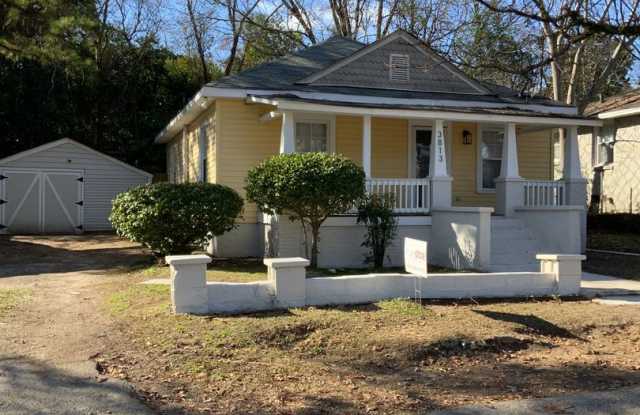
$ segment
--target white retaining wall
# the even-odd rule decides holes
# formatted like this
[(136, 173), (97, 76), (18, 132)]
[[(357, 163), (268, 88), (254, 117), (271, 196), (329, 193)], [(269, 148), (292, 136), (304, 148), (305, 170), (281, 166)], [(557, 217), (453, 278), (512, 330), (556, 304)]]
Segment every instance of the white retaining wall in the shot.
[(585, 258), (580, 255), (556, 255), (547, 254), (537, 256), (541, 263), (541, 272), (430, 274), (426, 276), (416, 276), (408, 274), (374, 274), (334, 277), (306, 278), (305, 268), (310, 262), (303, 258), (284, 258), (264, 259), (268, 269), (269, 280), (249, 283), (206, 282), (206, 264), (212, 260), (207, 255), (180, 256), (170, 256), (165, 259), (171, 268), (172, 304), (175, 312), (199, 314), (252, 312), (310, 305), (353, 304), (373, 302), (384, 299), (414, 297), (416, 279), (420, 279), (423, 298), (436, 299), (526, 297), (530, 296), (579, 295), (581, 270), (580, 261)]
[(521, 219), (532, 233), (538, 242), (540, 249), (549, 252), (553, 252), (565, 254), (579, 254), (583, 252), (581, 232), (582, 227), (581, 223), (585, 208), (581, 206), (555, 206), (551, 207), (519, 207), (515, 208), (515, 216)]

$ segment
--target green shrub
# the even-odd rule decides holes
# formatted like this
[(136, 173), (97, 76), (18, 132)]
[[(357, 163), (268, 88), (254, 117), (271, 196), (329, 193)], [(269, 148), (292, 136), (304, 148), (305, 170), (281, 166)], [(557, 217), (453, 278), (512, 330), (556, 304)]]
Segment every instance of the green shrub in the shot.
[(374, 194), (366, 197), (363, 201), (359, 208), (357, 222), (362, 223), (367, 227), (367, 233), (364, 241), (361, 246), (370, 248), (370, 252), (366, 259), (366, 263), (373, 263), (375, 268), (379, 268), (383, 267), (386, 250), (391, 244), (397, 233), (398, 219), (393, 213), (394, 199), (394, 195), (386, 193), (381, 195)]
[(594, 214), (588, 215), (587, 224), (588, 222), (588, 231), (593, 232), (624, 233), (636, 233), (640, 234), (640, 214), (618, 213), (608, 213), (606, 214)]
[(137, 187), (118, 195), (114, 201), (110, 218), (113, 225), (119, 235), (147, 246), (157, 255), (178, 254), (187, 254), (204, 246), (212, 236), (217, 236), (233, 229), (236, 219), (242, 210), (243, 200), (234, 190), (225, 186), (206, 183), (191, 183), (181, 184), (159, 183)]
[(308, 247), (308, 231), (311, 231), (311, 267), (317, 267), (318, 246), (320, 226), (328, 216), (342, 213), (355, 206), (364, 195), (365, 181), (364, 171), (352, 161), (341, 156), (323, 153), (297, 153), (278, 155), (267, 160), (249, 171), (246, 184), (247, 199), (255, 203), (264, 212), (270, 214), (287, 214), (292, 221), (301, 221), (305, 237), (305, 248)]

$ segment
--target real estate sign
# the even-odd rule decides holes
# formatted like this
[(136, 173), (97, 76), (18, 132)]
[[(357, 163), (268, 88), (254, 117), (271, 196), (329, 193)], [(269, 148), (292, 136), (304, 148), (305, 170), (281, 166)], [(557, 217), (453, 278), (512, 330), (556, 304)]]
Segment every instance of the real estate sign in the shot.
[(411, 238), (404, 238), (404, 260), (406, 272), (418, 275), (427, 275), (427, 243), (428, 242)]

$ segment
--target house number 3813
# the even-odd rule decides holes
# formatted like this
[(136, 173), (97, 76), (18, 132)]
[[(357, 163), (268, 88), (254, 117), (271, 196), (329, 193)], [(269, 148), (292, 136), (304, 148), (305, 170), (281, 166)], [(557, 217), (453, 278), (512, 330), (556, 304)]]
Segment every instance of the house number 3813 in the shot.
[(437, 145), (437, 149), (438, 161), (443, 162), (444, 160), (444, 155), (443, 142), (442, 131), (437, 131), (437, 141), (436, 139)]

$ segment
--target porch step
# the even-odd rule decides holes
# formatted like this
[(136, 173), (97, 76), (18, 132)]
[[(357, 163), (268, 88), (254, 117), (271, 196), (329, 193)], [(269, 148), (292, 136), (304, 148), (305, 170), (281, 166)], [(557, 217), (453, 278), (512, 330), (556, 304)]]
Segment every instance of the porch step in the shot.
[(535, 257), (539, 250), (537, 241), (526, 226), (521, 220), (513, 218), (493, 217), (491, 223), (491, 263), (489, 270), (495, 272), (513, 272), (536, 271), (539, 267)]

